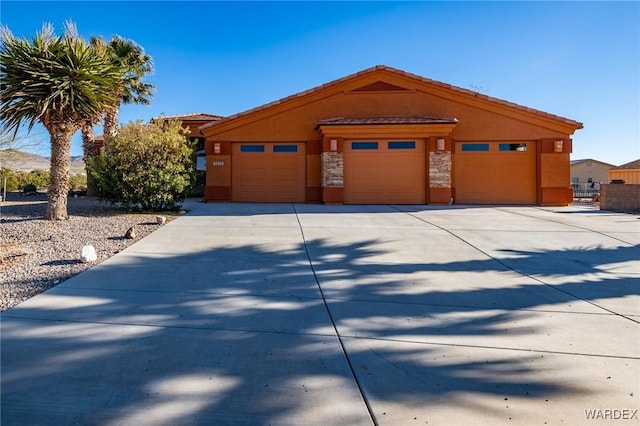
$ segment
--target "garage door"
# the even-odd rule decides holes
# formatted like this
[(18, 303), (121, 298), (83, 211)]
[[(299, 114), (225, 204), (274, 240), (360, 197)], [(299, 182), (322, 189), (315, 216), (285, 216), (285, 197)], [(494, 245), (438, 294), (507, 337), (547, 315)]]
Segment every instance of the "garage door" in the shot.
[(501, 142), (475, 143), (457, 142), (454, 158), (454, 182), (456, 203), (469, 204), (535, 204), (537, 200), (536, 191), (536, 149), (535, 142), (505, 143)]
[(344, 147), (344, 202), (348, 204), (426, 204), (425, 140), (378, 140), (376, 141), (346, 141)]
[(232, 201), (243, 202), (305, 202), (306, 177), (305, 143), (234, 143), (232, 147)]

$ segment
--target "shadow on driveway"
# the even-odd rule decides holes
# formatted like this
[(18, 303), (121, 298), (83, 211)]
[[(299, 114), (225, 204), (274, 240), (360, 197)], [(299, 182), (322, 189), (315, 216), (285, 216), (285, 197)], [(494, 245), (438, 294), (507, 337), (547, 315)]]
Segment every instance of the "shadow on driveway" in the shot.
[[(516, 251), (505, 262), (491, 258), (433, 263), (426, 252), (422, 261), (380, 262), (374, 259), (387, 255), (376, 238), (344, 243), (322, 238), (311, 238), (274, 251), (268, 239), (254, 244), (220, 243), (210, 249), (178, 254), (129, 251), (91, 269), (20, 306), (2, 313), (2, 424), (372, 424), (432, 424), (461, 408), (478, 414), (467, 423), (490, 421), (561, 420), (566, 401), (577, 400), (595, 404), (603, 393), (615, 398), (634, 392), (634, 382), (619, 376), (577, 380), (572, 369), (560, 370), (559, 364), (619, 373), (631, 362), (637, 371), (638, 350), (615, 352), (615, 336), (603, 336), (599, 330), (590, 330), (596, 340), (610, 337), (613, 349), (598, 348), (602, 343), (570, 349), (549, 337), (540, 316), (555, 316), (560, 323), (576, 313), (589, 324), (598, 320), (616, 321), (623, 340), (638, 333), (638, 316), (623, 317), (599, 308), (600, 301), (640, 295), (637, 276), (602, 276), (602, 265), (638, 260), (638, 246), (581, 250)], [(568, 282), (550, 285), (527, 276), (532, 265), (551, 265), (560, 256), (574, 263), (568, 270), (547, 268), (543, 276), (567, 278)], [(568, 323), (556, 331), (566, 344), (572, 328), (584, 338), (584, 325)], [(574, 280), (576, 273), (598, 276), (589, 280)], [(559, 363), (552, 361), (569, 354), (580, 356)], [(437, 280), (443, 274), (453, 277), (445, 284)], [(628, 402), (637, 405), (637, 393)]]

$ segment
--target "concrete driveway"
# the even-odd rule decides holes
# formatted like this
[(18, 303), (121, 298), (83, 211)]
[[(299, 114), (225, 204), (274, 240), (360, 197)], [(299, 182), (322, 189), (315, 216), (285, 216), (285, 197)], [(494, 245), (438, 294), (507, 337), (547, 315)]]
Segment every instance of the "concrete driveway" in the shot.
[(1, 425), (212, 425), (235, 424), (265, 425), (574, 424), (640, 424), (640, 283), (640, 219), (636, 216), (574, 208), (427, 206), (349, 206), (238, 204), (193, 204), (191, 213), (170, 223), (114, 257), (1, 315)]

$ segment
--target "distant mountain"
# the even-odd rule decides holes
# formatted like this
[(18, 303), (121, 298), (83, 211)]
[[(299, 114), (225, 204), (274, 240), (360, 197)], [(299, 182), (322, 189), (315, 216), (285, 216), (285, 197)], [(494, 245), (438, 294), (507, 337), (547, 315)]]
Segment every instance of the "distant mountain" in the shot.
[[(4, 149), (0, 151), (0, 168), (6, 168), (16, 171), (30, 172), (37, 169), (44, 170), (49, 170), (50, 166), (50, 158), (13, 149)], [(71, 174), (85, 174), (85, 166), (82, 156), (71, 156)]]

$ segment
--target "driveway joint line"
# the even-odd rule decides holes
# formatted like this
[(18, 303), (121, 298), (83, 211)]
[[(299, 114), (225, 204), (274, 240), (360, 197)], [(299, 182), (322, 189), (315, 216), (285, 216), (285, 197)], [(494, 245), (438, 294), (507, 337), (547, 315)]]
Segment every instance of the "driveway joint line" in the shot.
[(292, 204), (293, 209), (300, 231), (305, 252), (317, 286), (323, 301), (325, 308), (346, 361), (359, 392), (365, 405), (371, 420), (375, 426), (379, 424), (377, 420), (373, 409), (361, 384), (343, 341), (333, 316), (317, 275), (309, 252), (306, 238), (302, 224), (297, 210), (295, 204)]
[(392, 342), (397, 342), (424, 345), (452, 347), (467, 348), (482, 349), (501, 350), (522, 352), (535, 353), (579, 356), (586, 357), (621, 359), (640, 360), (640, 357), (615, 355), (598, 354), (582, 353), (562, 351), (518, 348), (498, 346), (461, 344), (438, 342), (420, 341), (405, 339), (395, 339), (380, 337), (370, 336), (343, 335), (344, 339), (363, 340), (370, 340)]
[[(580, 297), (565, 290), (561, 289), (538, 278), (531, 274), (523, 272), (505, 263), (501, 260), (492, 256), (488, 253), (466, 240), (452, 231), (436, 224), (428, 221), (413, 214), (395, 207), (392, 207), (397, 209), (398, 211), (427, 224), (441, 229), (498, 263), (504, 267), (521, 275), (529, 278), (562, 293), (571, 296), (577, 300), (581, 300), (607, 312), (636, 323), (640, 324), (640, 321), (623, 314), (614, 311), (589, 300)], [(505, 210), (496, 209), (503, 212)], [(589, 231), (586, 227), (584, 231)], [(600, 234), (600, 233), (596, 231), (591, 231)], [(547, 219), (539, 219), (543, 221)], [(601, 234), (608, 237), (606, 234)], [(630, 243), (624, 242), (626, 244)]]
[[(549, 222), (586, 231), (590, 233), (595, 233), (601, 235), (605, 237), (610, 238), (628, 245), (632, 246), (634, 245), (629, 242), (610, 235), (606, 233), (576, 225), (566, 223), (546, 218), (536, 217), (538, 216), (529, 215), (519, 212), (496, 208), (496, 210), (512, 214), (526, 217)], [(541, 208), (537, 206), (537, 210), (549, 213), (549, 211)]]
[(66, 320), (13, 315), (5, 315), (3, 312), (2, 319), (26, 320), (60, 324), (64, 323), (83, 324), (106, 325), (110, 325), (167, 329), (197, 330), (211, 332), (221, 331), (224, 332), (253, 333), (266, 334), (273, 334), (303, 336), (328, 337), (335, 337), (335, 334), (315, 333), (305, 333), (277, 330), (246, 329), (238, 328), (226, 328), (207, 326), (172, 325), (128, 322), (104, 321), (86, 321), (74, 319), (64, 319)]
[[(186, 290), (179, 291), (175, 290), (134, 289), (113, 288), (105, 287), (79, 287), (57, 286), (55, 291), (67, 291), (72, 293), (77, 291), (84, 292), (100, 291), (111, 292), (118, 292), (136, 294), (134, 293), (143, 294), (147, 293), (162, 294), (173, 294), (198, 295), (224, 296), (227, 297), (238, 297), (247, 296), (268, 298), (277, 299), (286, 298), (311, 301), (316, 300), (321, 300), (321, 297), (316, 297), (292, 294), (265, 294), (256, 292), (248, 293), (227, 293), (218, 291)], [(48, 293), (55, 296), (60, 293)]]
[(426, 303), (399, 301), (387, 301), (371, 299), (351, 299), (336, 297), (329, 297), (325, 300), (346, 301), (360, 303), (369, 303), (390, 304), (414, 306), (445, 307), (449, 308), (464, 309), (470, 311), (483, 311), (485, 310), (511, 312), (517, 311), (541, 313), (562, 314), (590, 315), (611, 316), (615, 316), (616, 314), (608, 312), (589, 312), (579, 311), (557, 310), (540, 309), (520, 308), (511, 309), (497, 306), (473, 306), (446, 304)]

